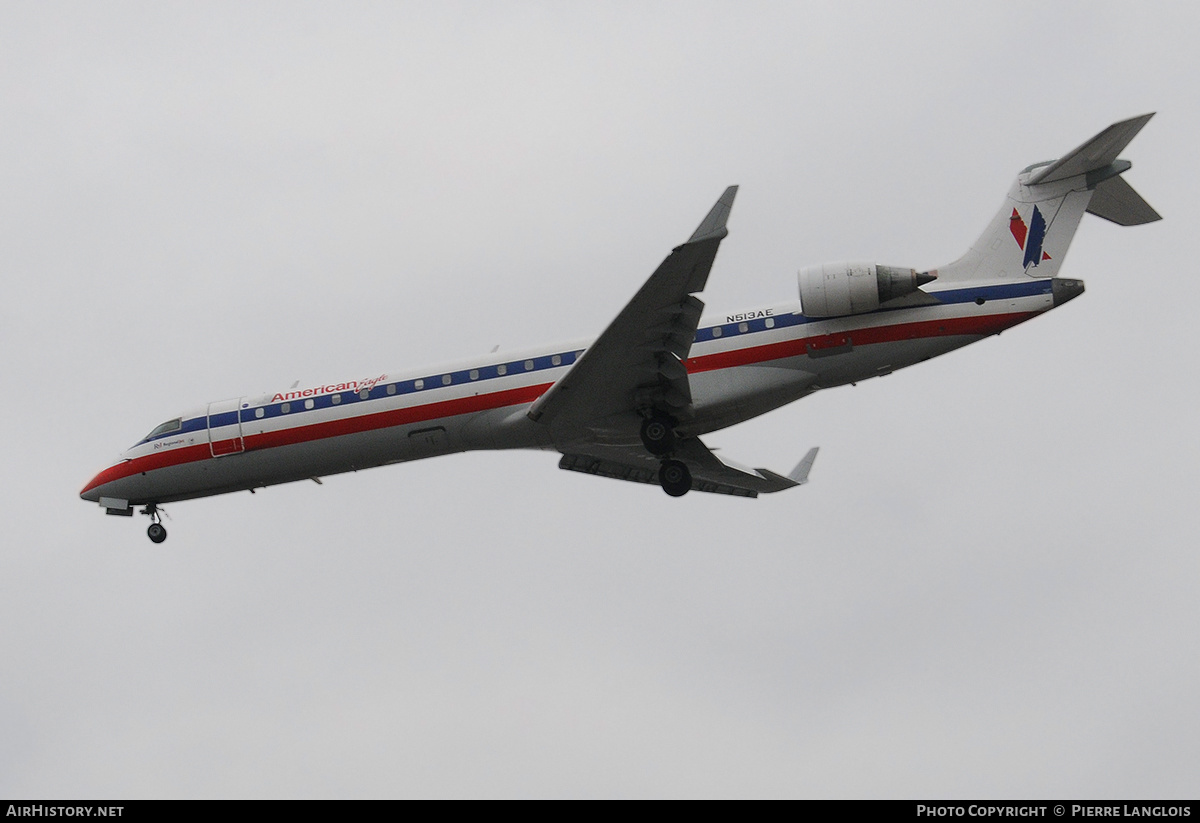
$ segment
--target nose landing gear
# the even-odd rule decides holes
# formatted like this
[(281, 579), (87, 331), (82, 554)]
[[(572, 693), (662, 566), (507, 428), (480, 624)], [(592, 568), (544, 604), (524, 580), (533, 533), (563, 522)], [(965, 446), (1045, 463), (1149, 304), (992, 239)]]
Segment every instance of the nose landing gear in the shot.
[(151, 517), (152, 521), (151, 525), (147, 528), (147, 534), (150, 540), (156, 544), (160, 544), (166, 540), (167, 536), (167, 531), (161, 522), (161, 516), (165, 511), (160, 510), (157, 504), (151, 503), (141, 510), (141, 514)]

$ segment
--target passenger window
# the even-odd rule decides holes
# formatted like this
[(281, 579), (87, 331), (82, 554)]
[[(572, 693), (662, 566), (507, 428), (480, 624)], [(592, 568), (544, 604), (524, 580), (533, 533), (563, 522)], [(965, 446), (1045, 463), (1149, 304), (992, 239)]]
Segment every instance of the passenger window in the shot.
[(477, 380), (479, 377), (479, 370), (471, 370), (468, 377), (472, 380)]
[(772, 328), (775, 326), (775, 322), (774, 318), (768, 317), (765, 321), (765, 328)]
[(306, 399), (304, 405), (305, 409), (309, 410), (313, 409), (315, 404), (313, 399), (309, 398), (311, 399)]
[(452, 382), (452, 377), (450, 374), (442, 375), (442, 381), (441, 381), (443, 385), (450, 385)]
[(423, 379), (417, 379), (414, 383), (415, 389), (420, 390), (424, 388), (424, 383)]
[(533, 370), (534, 366), (534, 360), (528, 360), (524, 362), (524, 367), (526, 371)]
[(740, 333), (746, 333), (749, 329), (749, 325), (745, 322), (741, 322), (738, 327)]
[(255, 417), (260, 419), (264, 417), (266, 411), (260, 407), (255, 410)]
[(370, 393), (369, 389), (362, 389), (358, 395), (360, 399), (365, 400), (369, 398)]
[(281, 413), (286, 414), (290, 412), (290, 403), (286, 403), (281, 404)]
[(712, 331), (712, 335), (715, 339), (721, 337), (722, 333), (722, 328), (718, 326), (719, 327), (713, 327)]
[(498, 375), (502, 376), (507, 373), (507, 369), (506, 365), (502, 364), (497, 367), (497, 371)]
[(396, 384), (389, 384), (387, 387), (387, 395), (394, 395), (396, 392)]
[(552, 365), (556, 366), (561, 365), (562, 361), (561, 355), (553, 355), (551, 359)]
[(331, 398), (331, 404), (336, 405), (341, 404), (342, 398), (341, 394), (334, 394)]

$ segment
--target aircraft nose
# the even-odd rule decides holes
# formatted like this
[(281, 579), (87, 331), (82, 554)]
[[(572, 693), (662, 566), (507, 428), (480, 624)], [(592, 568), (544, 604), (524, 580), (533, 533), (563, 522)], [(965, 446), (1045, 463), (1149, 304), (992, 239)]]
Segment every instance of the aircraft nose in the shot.
[(80, 498), (89, 502), (98, 502), (100, 495), (99, 487), (103, 484), (103, 472), (96, 476), (86, 484), (80, 492)]
[(106, 486), (114, 482), (123, 476), (120, 470), (125, 461), (121, 461), (101, 471), (87, 483), (80, 493), (81, 499), (91, 502), (99, 502), (100, 498), (105, 495)]

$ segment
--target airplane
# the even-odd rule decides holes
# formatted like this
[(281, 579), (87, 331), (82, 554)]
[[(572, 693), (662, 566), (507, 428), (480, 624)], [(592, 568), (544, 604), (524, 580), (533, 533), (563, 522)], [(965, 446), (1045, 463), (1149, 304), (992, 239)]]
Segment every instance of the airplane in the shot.
[(559, 469), (659, 486), (673, 498), (694, 491), (750, 497), (805, 485), (819, 450), (813, 447), (788, 474), (743, 466), (711, 450), (700, 437), (771, 411), (815, 392), (892, 373), (1006, 330), (1082, 295), (1084, 282), (1058, 276), (1070, 242), (1085, 212), (1127, 227), (1162, 219), (1121, 176), (1132, 164), (1118, 156), (1154, 113), (1115, 123), (1058, 160), (1032, 164), (1019, 173), (996, 216), (966, 253), (954, 263), (925, 271), (865, 262), (843, 262), (802, 268), (798, 275), (799, 299), (705, 318), (700, 298), (726, 228), (738, 186), (728, 187), (689, 239), (672, 251), (606, 329), (591, 342), (557, 345), (438, 368), (343, 378), (317, 385), (211, 402), (161, 423), (86, 484), (80, 498), (100, 505), (109, 515), (132, 516), (137, 507), (152, 519), (147, 534), (155, 544), (167, 539), (160, 508), (166, 503), (275, 485), (475, 449), (537, 449), (560, 452)]

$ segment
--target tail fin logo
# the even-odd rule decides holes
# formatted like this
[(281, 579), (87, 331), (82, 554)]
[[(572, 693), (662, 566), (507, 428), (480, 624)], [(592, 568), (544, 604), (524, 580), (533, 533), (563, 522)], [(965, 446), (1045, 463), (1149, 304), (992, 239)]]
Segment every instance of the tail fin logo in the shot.
[(1046, 231), (1046, 222), (1039, 208), (1035, 205), (1029, 227), (1014, 207), (1010, 220), (1010, 230), (1019, 247), (1024, 251), (1023, 265), (1027, 270), (1031, 264), (1036, 267), (1043, 260), (1052, 259), (1042, 248)]

